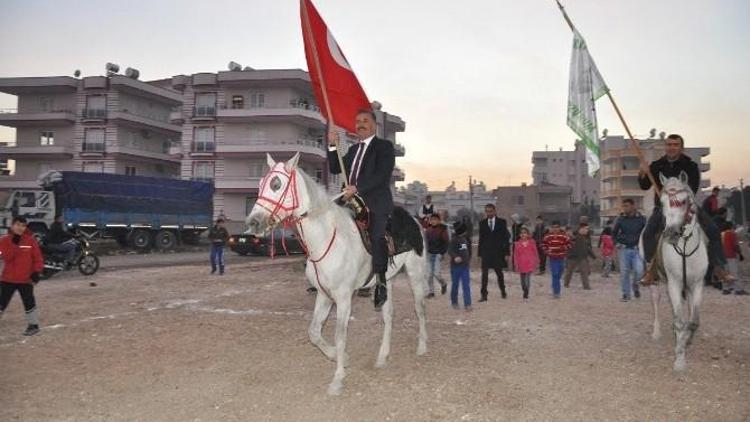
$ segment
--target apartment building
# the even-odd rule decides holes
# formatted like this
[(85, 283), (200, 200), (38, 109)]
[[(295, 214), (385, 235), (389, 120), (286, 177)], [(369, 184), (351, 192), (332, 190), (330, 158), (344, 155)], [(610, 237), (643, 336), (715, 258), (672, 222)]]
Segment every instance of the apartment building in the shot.
[(514, 214), (518, 214), (532, 224), (535, 218), (540, 215), (544, 217), (548, 224), (553, 221), (558, 221), (563, 225), (571, 224), (578, 215), (578, 210), (573, 207), (572, 200), (573, 189), (569, 186), (560, 186), (544, 183), (537, 185), (528, 185), (524, 183), (520, 186), (506, 186), (497, 188), (492, 192), (496, 199), (497, 214), (507, 219)]
[(533, 151), (532, 156), (532, 176), (534, 185), (548, 184), (571, 187), (573, 191), (572, 197), (573, 203), (584, 204), (592, 202), (598, 206), (600, 197), (599, 192), (599, 178), (589, 176), (585, 158), (585, 146), (578, 140), (573, 151), (565, 151), (561, 148), (557, 151)]
[[(0, 158), (12, 161), (16, 171), (0, 168), (0, 191), (18, 188), (36, 188), (39, 175), (51, 169), (210, 180), (215, 184), (214, 214), (226, 216), (231, 231), (243, 231), (245, 217), (256, 201), (259, 179), (267, 172), (266, 153), (270, 153), (276, 161), (289, 159), (297, 152), (301, 153), (300, 168), (333, 192), (339, 189), (341, 181), (329, 174), (327, 167), (326, 124), (314, 99), (308, 73), (298, 69), (265, 70), (239, 69), (233, 65), (232, 70), (213, 73), (198, 73), (145, 82), (132, 77), (111, 73), (107, 76), (0, 78), (0, 92), (17, 96), (18, 108), (0, 112), (0, 125), (16, 128), (16, 138), (0, 145)], [(397, 156), (405, 155), (405, 148), (396, 141), (396, 135), (405, 130), (405, 123), (400, 117), (386, 112), (379, 103), (372, 103), (378, 119), (378, 135), (394, 143)], [(404, 173), (398, 166), (393, 173), (393, 183), (404, 180)], [(342, 151), (354, 142), (354, 138), (345, 136)]]
[(0, 157), (15, 161), (14, 173), (0, 177), (0, 189), (25, 188), (36, 188), (39, 175), (50, 170), (100, 172), (167, 177), (178, 176), (180, 158), (170, 153), (170, 146), (180, 137), (181, 126), (169, 123), (169, 116), (173, 108), (181, 103), (180, 93), (121, 75), (84, 77), (80, 79), (66, 76), (42, 77), (0, 78), (0, 92), (17, 96), (17, 108), (0, 112), (0, 124), (15, 129), (15, 140), (6, 140), (0, 147)]
[[(653, 209), (653, 192), (641, 190), (638, 182), (639, 160), (637, 153), (632, 149), (631, 142), (622, 136), (606, 136), (600, 140), (601, 170), (601, 207), (600, 216), (603, 223), (616, 217), (621, 211), (621, 203), (623, 199), (628, 198), (633, 199), (638, 209), (647, 214)], [(663, 156), (665, 152), (665, 143), (663, 132), (659, 138), (637, 139), (646, 161), (651, 162)], [(691, 147), (687, 146), (684, 153), (697, 162), (702, 173), (701, 188), (706, 188), (710, 186), (710, 179), (704, 176), (710, 169), (710, 163), (702, 160), (711, 153), (709, 147)]]

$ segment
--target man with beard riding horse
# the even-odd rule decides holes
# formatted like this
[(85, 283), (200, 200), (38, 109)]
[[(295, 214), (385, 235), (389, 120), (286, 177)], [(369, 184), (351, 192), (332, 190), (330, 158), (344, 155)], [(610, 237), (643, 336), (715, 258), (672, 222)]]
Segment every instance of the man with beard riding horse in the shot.
[[(355, 195), (360, 196), (369, 210), (369, 234), (371, 243), (372, 263), (372, 271), (377, 277), (374, 299), (375, 308), (379, 310), (387, 299), (386, 278), (388, 255), (386, 240), (386, 227), (394, 206), (391, 190), (391, 178), (395, 163), (394, 147), (391, 142), (376, 137), (376, 115), (370, 110), (360, 110), (356, 116), (356, 129), (359, 142), (350, 147), (343, 160), (349, 184), (343, 189), (343, 201), (349, 201)], [(328, 134), (330, 142), (328, 156), (331, 174), (340, 174), (342, 171), (337, 154), (337, 148), (340, 141), (338, 133), (332, 132)]]
[[(687, 174), (689, 187), (695, 195), (700, 187), (700, 171), (697, 164), (689, 157), (684, 154), (684, 140), (680, 135), (672, 134), (666, 138), (666, 152), (663, 157), (651, 163), (648, 169), (642, 164), (639, 174), (639, 183), (642, 190), (647, 190), (652, 187), (652, 183), (648, 176), (648, 170), (652, 174), (658, 189), (662, 189), (660, 174), (667, 178), (673, 177), (678, 178), (683, 171)], [(654, 208), (644, 229), (643, 236), (643, 251), (647, 264), (645, 273), (639, 284), (643, 285), (653, 285), (656, 281), (656, 272), (654, 268), (654, 261), (659, 237), (664, 228), (664, 217), (660, 198), (656, 196), (654, 202)], [(715, 268), (714, 275), (724, 283), (731, 283), (735, 278), (724, 269), (726, 262), (721, 244), (720, 231), (705, 210), (700, 209), (697, 216), (699, 222), (709, 241), (708, 247), (710, 264)]]

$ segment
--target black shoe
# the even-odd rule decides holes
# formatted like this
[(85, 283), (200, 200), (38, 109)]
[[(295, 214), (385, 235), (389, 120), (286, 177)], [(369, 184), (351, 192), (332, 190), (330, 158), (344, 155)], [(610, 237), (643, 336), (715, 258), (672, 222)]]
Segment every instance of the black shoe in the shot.
[(638, 299), (639, 298), (641, 297), (640, 291), (637, 289), (635, 289), (633, 293), (634, 293), (634, 297)]
[(380, 311), (387, 298), (387, 289), (385, 284), (378, 283), (375, 287), (374, 300), (374, 305), (376, 310)]
[(40, 332), (39, 326), (35, 325), (29, 324), (26, 329), (23, 333), (24, 336), (32, 336)]
[(748, 292), (744, 290), (739, 290), (741, 291), (734, 291), (735, 295), (740, 295), (742, 296), (750, 294)]
[(502, 299), (506, 299), (507, 297), (507, 296), (506, 292), (502, 291), (504, 292), (501, 292), (501, 297)]
[(723, 290), (722, 293), (724, 295), (729, 295), (733, 292), (730, 290)]
[(215, 274), (217, 270), (216, 269), (212, 269), (211, 273), (209, 274), (213, 275)]
[(483, 297), (479, 299), (478, 302), (487, 302), (487, 297)]
[(447, 283), (443, 282), (445, 283), (441, 283), (441, 295), (445, 295), (447, 291)]
[(620, 301), (623, 302), (629, 302), (630, 300), (630, 299), (627, 295), (623, 295)]

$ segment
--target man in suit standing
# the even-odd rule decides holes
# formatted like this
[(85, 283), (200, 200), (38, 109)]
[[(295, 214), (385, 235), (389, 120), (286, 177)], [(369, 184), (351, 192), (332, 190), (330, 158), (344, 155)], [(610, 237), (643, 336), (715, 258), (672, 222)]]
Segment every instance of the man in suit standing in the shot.
[(507, 267), (507, 260), (510, 250), (510, 234), (505, 220), (496, 216), (496, 208), (494, 204), (487, 204), (485, 207), (486, 218), (481, 221), (479, 225), (479, 237), (478, 254), (481, 258), (482, 270), (481, 298), (478, 302), (486, 302), (488, 294), (487, 286), (489, 269), (493, 269), (497, 277), (503, 300), (507, 297), (504, 280), (503, 269)]
[[(359, 142), (350, 147), (343, 160), (349, 184), (343, 189), (343, 198), (346, 202), (356, 194), (362, 198), (370, 212), (369, 234), (372, 246), (372, 270), (377, 276), (374, 299), (375, 308), (379, 310), (387, 298), (386, 281), (385, 277), (388, 259), (385, 236), (387, 223), (393, 208), (393, 200), (391, 190), (391, 180), (395, 162), (394, 146), (391, 142), (376, 137), (376, 116), (372, 110), (360, 110), (356, 117), (356, 129)], [(336, 151), (340, 140), (337, 132), (330, 132), (329, 137), (330, 142), (328, 156), (330, 171), (333, 175), (342, 173)]]

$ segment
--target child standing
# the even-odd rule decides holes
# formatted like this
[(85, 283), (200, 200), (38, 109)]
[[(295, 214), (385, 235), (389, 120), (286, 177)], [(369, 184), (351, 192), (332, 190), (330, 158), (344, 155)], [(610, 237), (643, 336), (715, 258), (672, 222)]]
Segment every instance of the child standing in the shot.
[(27, 227), (27, 220), (23, 217), (15, 217), (12, 222), (9, 233), (4, 236), (0, 237), (0, 257), (5, 262), (0, 283), (0, 317), (2, 316), (16, 290), (19, 292), (22, 300), (28, 325), (23, 334), (27, 336), (35, 335), (40, 331), (35, 299), (33, 292), (34, 286), (40, 279), (40, 273), (45, 266), (39, 246), (31, 232)]
[(459, 221), (454, 224), (454, 230), (455, 234), (450, 243), (449, 253), (451, 260), (451, 278), (452, 282), (451, 289), (451, 303), (454, 309), (458, 309), (458, 287), (460, 282), (463, 291), (464, 307), (467, 312), (471, 311), (471, 300), (470, 279), (469, 266), (471, 258), (469, 243), (466, 236), (467, 232), (467, 227), (464, 223)]
[(611, 272), (613, 264), (613, 256), (615, 247), (614, 242), (612, 235), (612, 231), (610, 227), (605, 227), (602, 233), (600, 238), (601, 250), (602, 257), (604, 265), (603, 270), (603, 277), (608, 279)]
[(228, 232), (224, 226), (224, 219), (220, 217), (216, 220), (216, 224), (209, 230), (208, 238), (211, 243), (210, 252), (211, 274), (215, 274), (218, 266), (219, 270), (219, 275), (224, 275), (225, 269), (224, 252), (224, 248), (229, 239), (229, 235)]
[(513, 261), (515, 270), (520, 274), (521, 281), (521, 285), (523, 292), (523, 298), (528, 299), (529, 295), (531, 275), (534, 270), (538, 267), (540, 261), (536, 243), (531, 237), (529, 230), (525, 227), (520, 228), (520, 236), (519, 240), (515, 242), (513, 250)]
[(543, 248), (545, 253), (549, 259), (549, 265), (552, 278), (552, 289), (554, 298), (559, 299), (561, 292), (561, 287), (560, 282), (563, 272), (565, 264), (565, 258), (568, 250), (571, 244), (569, 237), (563, 232), (558, 221), (553, 221), (549, 233), (544, 237)]
[(722, 243), (727, 263), (727, 268), (736, 280), (729, 285), (722, 283), (723, 294), (727, 295), (733, 292), (737, 295), (748, 295), (744, 288), (744, 283), (739, 272), (739, 262), (744, 260), (740, 247), (737, 236), (735, 232), (733, 223), (726, 223), (721, 234)]

